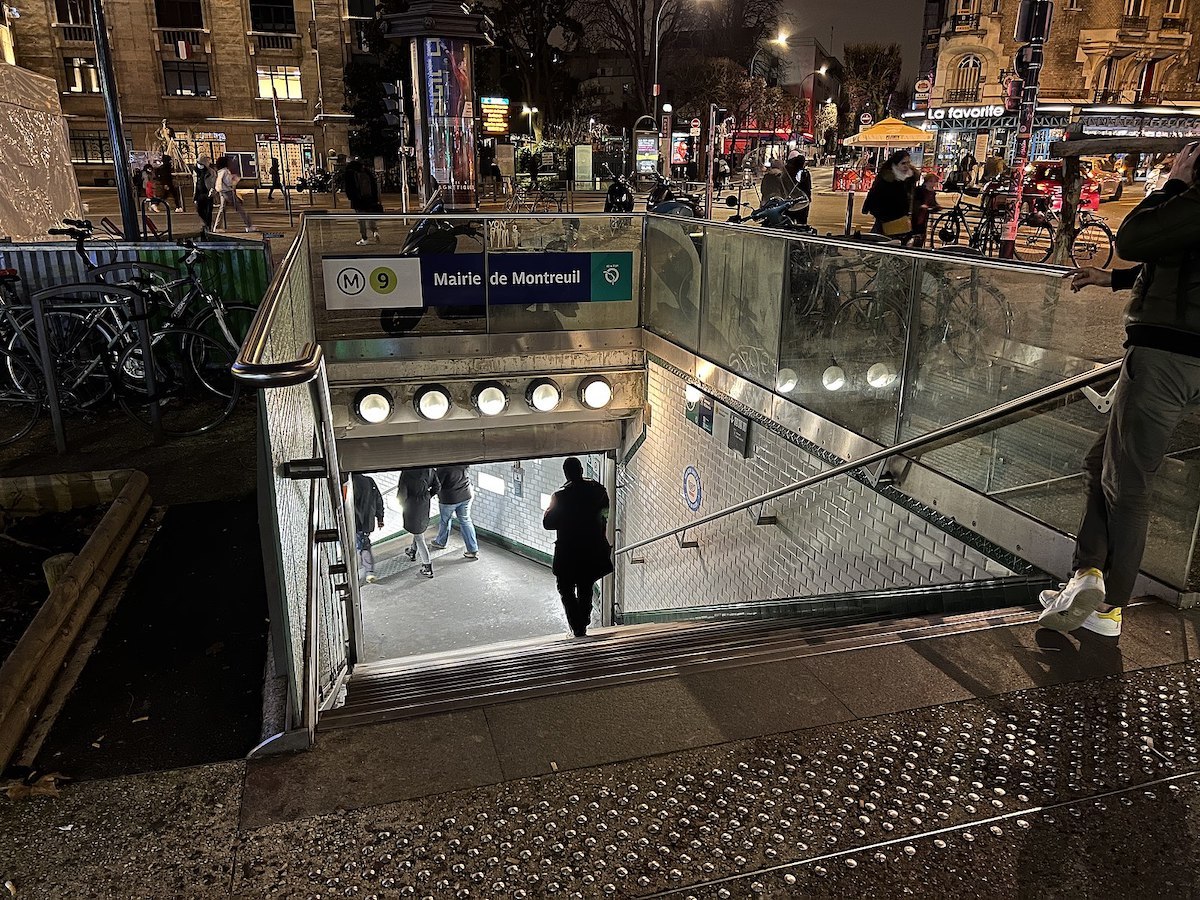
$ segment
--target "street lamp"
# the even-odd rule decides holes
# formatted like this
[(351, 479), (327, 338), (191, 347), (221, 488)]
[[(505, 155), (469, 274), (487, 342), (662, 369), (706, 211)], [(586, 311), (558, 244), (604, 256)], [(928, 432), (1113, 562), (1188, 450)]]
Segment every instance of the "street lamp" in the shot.
[(532, 138), (534, 135), (533, 116), (539, 111), (537, 107), (531, 107), (526, 104), (523, 108), (523, 114), (529, 116), (529, 133)]
[[(813, 139), (815, 145), (817, 142), (816, 127), (815, 80), (814, 80), (808, 102), (810, 114), (810, 121), (813, 131)], [(799, 91), (802, 97), (804, 84), (809, 79), (818, 76), (823, 77), (828, 74), (828, 65), (822, 65), (820, 68), (811, 72), (803, 78), (799, 84)]]
[[(788, 35), (782, 32), (777, 36), (768, 42), (784, 48), (788, 47)], [(759, 54), (763, 48), (759, 46), (752, 55), (748, 70), (749, 75), (753, 78), (754, 74), (754, 69), (755, 63)]]
[(658, 123), (659, 68), (660, 46), (660, 27), (662, 14), (669, 4), (669, 0), (659, 0), (660, 5), (654, 21), (654, 59), (652, 93), (652, 117), (655, 124), (655, 129), (660, 131), (660, 123)]

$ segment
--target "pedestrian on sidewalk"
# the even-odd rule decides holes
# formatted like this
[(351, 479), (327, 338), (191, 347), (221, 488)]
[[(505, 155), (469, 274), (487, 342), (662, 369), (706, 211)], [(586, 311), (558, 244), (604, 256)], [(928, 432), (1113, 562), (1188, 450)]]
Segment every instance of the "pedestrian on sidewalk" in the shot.
[(271, 200), (275, 190), (283, 191), (280, 168), (280, 162), (278, 158), (272, 158), (269, 170), (270, 186), (267, 199)]
[(183, 212), (181, 192), (175, 181), (174, 163), (170, 155), (165, 155), (159, 168), (159, 179), (162, 186), (162, 197), (171, 202), (175, 213)]
[(231, 208), (236, 211), (243, 221), (246, 233), (254, 230), (251, 220), (238, 196), (236, 188), (241, 178), (231, 170), (229, 156), (221, 156), (216, 163), (217, 171), (215, 189), (217, 193), (218, 208), (215, 217), (215, 231), (227, 231), (226, 215), (227, 209)]
[(378, 244), (380, 240), (377, 221), (363, 217), (370, 214), (377, 214), (383, 212), (378, 185), (373, 169), (367, 166), (362, 159), (355, 157), (346, 164), (343, 173), (344, 190), (351, 208), (359, 215), (358, 224), (360, 239), (355, 243), (360, 246), (366, 245), (372, 240)]
[(192, 174), (194, 191), (193, 198), (195, 212), (200, 219), (204, 230), (212, 230), (213, 222), (214, 197), (216, 182), (216, 171), (212, 166), (210, 158), (206, 155), (201, 155), (193, 167)]
[(382, 496), (375, 481), (365, 474), (353, 473), (351, 477), (353, 490), (356, 538), (356, 548), (359, 558), (359, 582), (373, 583), (377, 581), (371, 538), (372, 531), (383, 528), (385, 521), (385, 509)]
[(460, 531), (466, 547), (463, 557), (469, 560), (477, 560), (479, 547), (476, 534), (470, 514), (472, 495), (471, 483), (467, 474), (467, 465), (454, 466), (439, 466), (435, 471), (438, 487), (439, 513), (439, 530), (431, 545), (436, 550), (445, 549), (449, 539), (452, 518), (457, 517)]
[(1188, 409), (1200, 404), (1200, 186), (1197, 182), (1200, 142), (1192, 142), (1177, 156), (1165, 185), (1145, 198), (1125, 220), (1115, 237), (1119, 257), (1142, 264), (1134, 268), (1111, 271), (1088, 268), (1077, 270), (1071, 279), (1074, 291), (1086, 285), (1110, 286), (1113, 290), (1132, 288), (1132, 300), (1126, 314), (1126, 352), (1106, 429), (1084, 459), (1086, 504), (1074, 551), (1072, 578), (1058, 591), (1043, 591), (1040, 625), (1065, 633), (1081, 627), (1103, 635), (1120, 636), (1123, 606), (1130, 601), (1145, 550), (1153, 482), (1175, 430)]
[(905, 242), (910, 238), (913, 232), (912, 214), (915, 189), (917, 176), (912, 166), (910, 153), (906, 150), (898, 150), (889, 155), (880, 168), (863, 204), (862, 212), (873, 216), (875, 221), (871, 231)]
[(922, 248), (925, 244), (929, 221), (932, 212), (942, 209), (937, 199), (937, 195), (941, 187), (940, 177), (935, 173), (928, 173), (914, 192), (913, 209), (913, 232), (912, 247)]
[(424, 536), (428, 528), (431, 515), (431, 498), (439, 492), (434, 468), (415, 468), (400, 471), (397, 496), (402, 508), (404, 528), (413, 536), (412, 545), (404, 552), (410, 561), (420, 560), (419, 575), (428, 578), (434, 577), (429, 548)]
[(609, 512), (609, 497), (605, 488), (597, 482), (584, 477), (582, 463), (576, 456), (564, 460), (563, 469), (568, 482), (554, 494), (543, 518), (543, 529), (557, 531), (553, 560), (553, 572), (571, 631), (577, 637), (584, 637), (591, 620), (594, 587), (598, 580), (613, 571), (612, 550), (607, 538), (607, 520)]
[(798, 188), (794, 180), (789, 177), (783, 160), (777, 157), (771, 159), (767, 170), (762, 179), (759, 192), (762, 203), (775, 199), (792, 197)]
[(792, 151), (786, 166), (787, 171), (797, 191), (810, 201), (809, 205), (797, 215), (797, 221), (802, 225), (807, 225), (811, 208), (812, 192), (812, 178), (811, 173), (808, 169), (804, 155), (798, 151)]

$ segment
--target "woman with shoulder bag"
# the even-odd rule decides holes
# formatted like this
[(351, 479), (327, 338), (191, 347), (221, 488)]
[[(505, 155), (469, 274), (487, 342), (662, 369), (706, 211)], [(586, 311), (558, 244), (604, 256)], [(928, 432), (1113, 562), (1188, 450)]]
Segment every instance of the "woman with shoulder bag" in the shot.
[(872, 231), (903, 242), (907, 241), (913, 234), (912, 213), (917, 176), (912, 166), (910, 153), (905, 149), (891, 153), (881, 166), (863, 204), (862, 212), (873, 216), (875, 221)]

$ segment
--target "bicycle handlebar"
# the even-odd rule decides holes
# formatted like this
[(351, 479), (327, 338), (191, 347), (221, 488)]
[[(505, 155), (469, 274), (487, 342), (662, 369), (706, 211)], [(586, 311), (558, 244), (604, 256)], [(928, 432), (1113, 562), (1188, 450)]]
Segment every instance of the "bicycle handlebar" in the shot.
[(61, 221), (67, 225), (76, 228), (91, 231), (93, 227), (91, 220), (82, 220), (67, 218), (64, 217)]

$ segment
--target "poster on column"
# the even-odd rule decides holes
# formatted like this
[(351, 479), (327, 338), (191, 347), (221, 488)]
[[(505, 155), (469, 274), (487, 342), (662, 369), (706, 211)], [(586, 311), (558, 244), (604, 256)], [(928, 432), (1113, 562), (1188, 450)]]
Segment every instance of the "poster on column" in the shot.
[(476, 179), (475, 168), (475, 130), (473, 100), (473, 80), (470, 44), (464, 40), (443, 38), (425, 38), (424, 51), (430, 170), (433, 179), (448, 190), (453, 202), (473, 202)]

